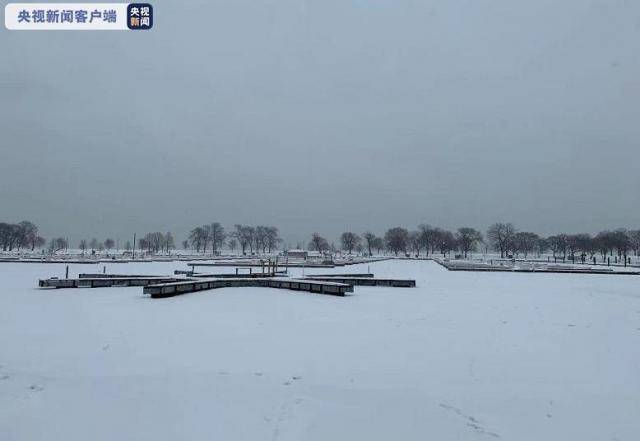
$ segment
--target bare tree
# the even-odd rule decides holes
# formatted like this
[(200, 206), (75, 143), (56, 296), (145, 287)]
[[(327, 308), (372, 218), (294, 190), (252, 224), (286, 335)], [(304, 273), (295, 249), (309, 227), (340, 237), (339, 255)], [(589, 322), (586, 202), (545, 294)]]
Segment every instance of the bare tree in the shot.
[(534, 251), (540, 239), (538, 235), (534, 233), (530, 232), (517, 232), (514, 236), (512, 247), (512, 251), (517, 254), (521, 252), (523, 253), (525, 258), (527, 257), (530, 252)]
[(253, 253), (253, 244), (255, 233), (255, 229), (254, 227), (237, 224), (235, 226), (235, 231), (231, 234), (238, 242), (241, 248), (243, 256), (244, 254), (245, 256), (247, 247), (251, 248), (250, 249), (251, 253)]
[(274, 250), (277, 249), (278, 245), (283, 240), (279, 236), (278, 228), (271, 226), (266, 228), (266, 233), (265, 240), (268, 252), (270, 253)]
[(500, 251), (502, 259), (513, 247), (516, 230), (512, 223), (496, 223), (491, 225), (487, 231), (487, 238), (493, 246), (495, 250)]
[(115, 241), (113, 239), (109, 238), (107, 238), (104, 242), (104, 247), (107, 251), (108, 252), (112, 249), (113, 249), (115, 245)]
[(238, 245), (238, 243), (236, 239), (231, 239), (228, 243), (228, 245), (230, 249), (232, 252), (232, 254)]
[(38, 227), (30, 221), (21, 221), (18, 225), (17, 236), (18, 234), (18, 247), (30, 247), (32, 251), (35, 247), (35, 242), (38, 236)]
[(549, 243), (547, 238), (539, 238), (536, 244), (536, 249), (538, 257), (539, 257), (546, 252), (549, 248)]
[(49, 252), (51, 253), (55, 253), (64, 249), (68, 249), (68, 243), (66, 239), (62, 237), (57, 237), (59, 238), (53, 238), (50, 240), (49, 247)]
[(622, 257), (626, 260), (629, 250), (631, 246), (631, 241), (628, 234), (626, 229), (618, 229), (613, 232), (612, 237), (613, 244), (617, 252), (618, 257)]
[(443, 256), (445, 256), (451, 251), (456, 249), (458, 245), (453, 233), (447, 230), (440, 230), (439, 233), (438, 249)]
[(385, 246), (383, 238), (379, 237), (375, 237), (372, 242), (372, 247), (376, 250), (378, 255), (380, 255), (384, 249)]
[(567, 250), (567, 234), (559, 234), (557, 235), (549, 236), (547, 239), (548, 245), (552, 252), (555, 259), (560, 254), (562, 254), (563, 260), (566, 256)]
[(261, 249), (263, 254), (266, 253), (266, 249), (267, 247), (266, 243), (267, 237), (267, 226), (257, 226), (255, 229), (253, 240), (254, 240), (256, 252), (260, 252)]
[(46, 241), (44, 238), (38, 235), (35, 239), (32, 248), (32, 252), (34, 248), (41, 248), (45, 245)]
[(344, 232), (341, 236), (341, 241), (342, 249), (348, 252), (350, 255), (357, 245), (361, 243), (361, 239), (360, 236), (352, 232)]
[(209, 228), (209, 233), (210, 241), (212, 245), (212, 254), (216, 255), (219, 249), (223, 246), (226, 239), (226, 233), (224, 228), (221, 224), (217, 222), (212, 222)]
[(635, 256), (637, 257), (640, 253), (640, 230), (630, 230), (628, 233), (631, 248), (633, 251)]
[(84, 239), (82, 239), (79, 244), (79, 247), (82, 252), (82, 255), (83, 257), (87, 248), (87, 241)]
[(393, 252), (397, 256), (400, 251), (406, 253), (408, 242), (408, 238), (409, 234), (407, 230), (403, 228), (399, 227), (389, 229), (385, 234), (384, 239), (386, 245), (389, 250)]
[(439, 247), (439, 243), (440, 243), (443, 231), (439, 228), (435, 228), (425, 224), (421, 224), (418, 228), (419, 235), (422, 246), (425, 250), (427, 257), (431, 251), (432, 255)]
[(20, 225), (16, 224), (0, 223), (0, 240), (2, 241), (2, 245), (3, 251), (12, 251), (14, 247), (19, 246), (23, 234)]
[(318, 233), (313, 233), (311, 240), (309, 243), (309, 249), (317, 251), (323, 253), (330, 249), (329, 242)]
[(164, 238), (163, 243), (166, 254), (169, 254), (171, 249), (175, 248), (175, 241), (173, 236), (171, 232), (167, 232), (164, 236)]
[(376, 247), (374, 247), (376, 236), (374, 233), (368, 231), (363, 234), (363, 236), (368, 255), (372, 257), (372, 249)]
[(189, 235), (189, 239), (192, 245), (192, 246), (196, 248), (196, 252), (199, 253), (201, 248), (206, 244), (206, 239), (208, 232), (202, 227), (197, 227), (192, 229)]
[[(149, 254), (156, 254), (159, 252), (163, 251), (166, 246), (167, 239), (163, 233), (159, 232), (155, 232), (151, 233), (147, 233), (143, 238), (139, 240), (140, 249), (146, 249)], [(171, 242), (173, 239), (171, 236)]]
[(456, 239), (460, 250), (463, 254), (466, 259), (468, 254), (468, 253), (476, 250), (477, 245), (483, 240), (482, 235), (479, 231), (473, 228), (467, 227), (462, 227), (458, 229), (456, 235)]
[(415, 253), (416, 257), (419, 257), (423, 244), (421, 237), (420, 232), (416, 231), (411, 231), (410, 233), (409, 231), (408, 242), (409, 246), (411, 250)]

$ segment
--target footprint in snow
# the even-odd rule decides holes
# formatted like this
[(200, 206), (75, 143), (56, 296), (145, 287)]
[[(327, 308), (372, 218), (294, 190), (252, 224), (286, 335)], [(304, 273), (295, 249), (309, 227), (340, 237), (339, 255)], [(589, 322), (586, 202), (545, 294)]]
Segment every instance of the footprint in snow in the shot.
[(36, 384), (32, 384), (29, 388), (30, 390), (35, 392), (39, 392), (44, 390), (44, 387), (40, 385)]

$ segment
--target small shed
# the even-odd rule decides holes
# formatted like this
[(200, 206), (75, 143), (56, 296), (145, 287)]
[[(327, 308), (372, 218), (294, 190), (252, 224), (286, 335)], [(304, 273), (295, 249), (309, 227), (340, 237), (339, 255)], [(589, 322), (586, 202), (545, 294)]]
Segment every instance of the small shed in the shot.
[(306, 250), (296, 249), (286, 250), (285, 254), (287, 257), (292, 258), (302, 259), (306, 260), (308, 256), (308, 252)]

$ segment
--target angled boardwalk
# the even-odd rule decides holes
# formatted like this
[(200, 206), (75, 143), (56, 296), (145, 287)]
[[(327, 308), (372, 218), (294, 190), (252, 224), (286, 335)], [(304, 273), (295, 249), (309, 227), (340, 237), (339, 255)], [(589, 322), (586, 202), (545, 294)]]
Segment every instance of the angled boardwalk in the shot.
[(375, 286), (398, 287), (416, 287), (416, 281), (411, 279), (388, 279), (368, 277), (355, 277), (333, 276), (309, 276), (304, 279), (315, 280), (332, 281), (347, 284), (353, 286)]
[(227, 278), (223, 279), (213, 279), (193, 280), (177, 282), (162, 283), (146, 286), (143, 290), (143, 294), (148, 294), (153, 298), (165, 298), (195, 292), (230, 287), (261, 287), (283, 289), (302, 291), (339, 296), (343, 296), (348, 292), (352, 292), (353, 287), (349, 285), (335, 282), (319, 281), (300, 279), (276, 278)]
[(138, 277), (106, 277), (92, 278), (88, 277), (72, 279), (60, 279), (56, 278), (44, 279), (39, 279), (39, 288), (91, 288), (114, 287), (145, 286), (154, 284), (175, 282), (183, 279), (172, 277), (152, 276), (154, 277)]

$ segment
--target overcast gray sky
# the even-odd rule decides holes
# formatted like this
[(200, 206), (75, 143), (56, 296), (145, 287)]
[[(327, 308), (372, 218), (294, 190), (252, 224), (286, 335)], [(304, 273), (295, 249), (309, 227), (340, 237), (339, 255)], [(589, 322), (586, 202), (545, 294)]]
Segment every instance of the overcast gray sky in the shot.
[(153, 31), (51, 32), (0, 31), (0, 219), (6, 221), (33, 220), (47, 236), (128, 238), (131, 232), (172, 231), (181, 239), (192, 225), (213, 222), (277, 225), (288, 242), (304, 241), (312, 231), (319, 231), (333, 239), (343, 230), (384, 232), (385, 228), (398, 225), (413, 227), (422, 222), (449, 228), (468, 225), (484, 228), (495, 220), (512, 221), (519, 227), (546, 234), (560, 231), (589, 232), (608, 227), (640, 227), (639, 193), (640, 173), (640, 2), (633, 0), (356, 0), (287, 0), (169, 1), (155, 2), (155, 23)]

